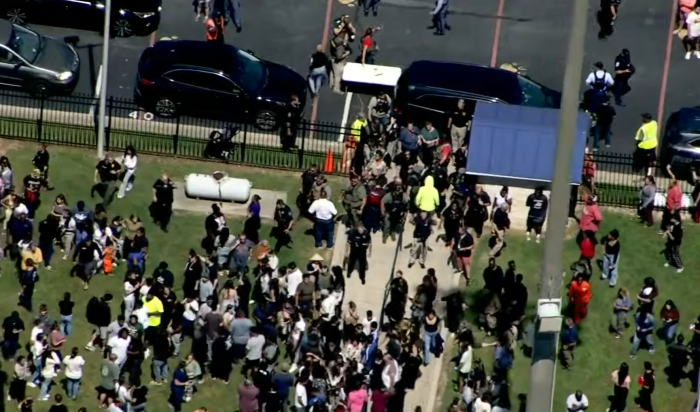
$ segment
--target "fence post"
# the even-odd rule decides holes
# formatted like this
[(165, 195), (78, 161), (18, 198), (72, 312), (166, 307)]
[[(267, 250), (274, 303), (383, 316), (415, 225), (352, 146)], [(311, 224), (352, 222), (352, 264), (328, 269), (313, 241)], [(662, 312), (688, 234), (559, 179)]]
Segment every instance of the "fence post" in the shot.
[(180, 116), (176, 116), (176, 126), (175, 133), (173, 136), (173, 154), (177, 156), (178, 150), (179, 134), (180, 120)]
[(247, 143), (248, 131), (249, 122), (244, 122), (243, 125), (243, 140), (241, 144), (241, 150), (240, 161), (241, 163), (245, 163), (245, 156)]
[(106, 152), (110, 151), (111, 143), (110, 144), (111, 138), (111, 132), (112, 116), (113, 104), (114, 104), (112, 96), (108, 96), (107, 109), (106, 115), (108, 116), (108, 120), (105, 132), (105, 148), (104, 148)]
[(43, 120), (44, 108), (45, 98), (42, 93), (42, 95), (40, 99), (40, 108), (39, 117), (37, 120), (37, 138), (38, 142), (42, 142), (43, 124)]
[(304, 159), (305, 145), (307, 133), (307, 129), (311, 127), (311, 124), (306, 122), (303, 118), (300, 122), (301, 127), (297, 127), (295, 132), (298, 133), (301, 131), (301, 144), (298, 150), (298, 169), (304, 169)]

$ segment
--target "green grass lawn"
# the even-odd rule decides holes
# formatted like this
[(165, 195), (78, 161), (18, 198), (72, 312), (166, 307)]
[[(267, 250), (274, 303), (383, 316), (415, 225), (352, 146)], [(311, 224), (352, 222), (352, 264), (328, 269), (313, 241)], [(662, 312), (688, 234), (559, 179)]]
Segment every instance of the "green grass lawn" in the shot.
[[(690, 409), (696, 396), (690, 389), (689, 380), (684, 380), (682, 388), (673, 388), (667, 383), (664, 369), (668, 364), (663, 341), (655, 339), (656, 351), (652, 356), (645, 350), (640, 350), (635, 360), (627, 359), (631, 346), (630, 339), (633, 329), (628, 329), (622, 339), (614, 339), (608, 328), (612, 312), (612, 303), (619, 287), (626, 287), (635, 297), (646, 276), (654, 277), (659, 288), (655, 316), (659, 326), (658, 311), (665, 300), (671, 299), (676, 303), (681, 314), (679, 333), (685, 334), (687, 343), (692, 335), (687, 326), (693, 322), (698, 313), (697, 303), (700, 299), (700, 280), (694, 274), (700, 266), (700, 255), (693, 253), (700, 244), (700, 233), (692, 222), (686, 220), (686, 229), (681, 252), (686, 269), (682, 274), (676, 274), (674, 270), (663, 267), (664, 259), (659, 253), (665, 243), (656, 233), (658, 228), (643, 228), (626, 215), (606, 213), (600, 232), (601, 236), (616, 227), (620, 232), (621, 251), (618, 286), (613, 288), (599, 278), (600, 271), (595, 267), (592, 279), (593, 299), (589, 306), (589, 314), (579, 328), (580, 345), (575, 350), (575, 363), (571, 372), (557, 366), (554, 410), (564, 410), (566, 397), (579, 388), (589, 397), (591, 411), (603, 411), (609, 406), (607, 399), (612, 393), (610, 374), (623, 362), (628, 362), (634, 385), (628, 399), (628, 410), (634, 410), (633, 400), (637, 394), (636, 378), (643, 373), (643, 361), (651, 361), (656, 371), (657, 386), (652, 398), (655, 411), (684, 411)], [(505, 269), (509, 260), (515, 260), (520, 273), (524, 274), (529, 293), (529, 312), (533, 313), (537, 298), (538, 279), (542, 265), (543, 245), (525, 241), (525, 236), (511, 232), (507, 239), (507, 247), (497, 262)], [(515, 406), (510, 410), (518, 410), (518, 394), (528, 392), (530, 359), (517, 349), (514, 369), (511, 374), (511, 400)], [(478, 246), (473, 265), (474, 276), (479, 279), (488, 262), (488, 248), (485, 241)], [(570, 263), (578, 259), (578, 249), (573, 238), (566, 241), (563, 263), (567, 269)], [(475, 355), (484, 360), (489, 373), (492, 369), (494, 348), (475, 349)], [(450, 379), (442, 399), (444, 408), (458, 394), (450, 383), (455, 371), (449, 370)], [(483, 280), (466, 292), (467, 301), (472, 304), (476, 291), (483, 286)], [(562, 288), (563, 301), (567, 301), (565, 287), (571, 277), (567, 277)], [(491, 340), (481, 333), (477, 333), (477, 340)], [(596, 256), (602, 257), (600, 246)], [(475, 313), (469, 313), (468, 318), (473, 319)]]
[[(201, 162), (140, 156), (134, 191), (123, 199), (116, 199), (110, 210), (110, 216), (138, 214), (144, 222), (151, 246), (146, 270), (148, 277), (159, 261), (167, 261), (176, 277), (175, 292), (181, 298), (182, 271), (189, 248), (198, 249), (200, 240), (204, 235), (204, 215), (174, 212), (169, 233), (165, 234), (150, 222), (147, 208), (151, 199), (151, 185), (163, 171), (168, 172), (173, 180), (180, 181), (190, 172), (208, 173), (223, 169), (236, 178), (247, 178), (259, 189), (286, 191), (289, 205), (293, 207), (298, 187), (298, 173), (237, 167)], [(116, 276), (108, 278), (99, 276), (92, 280), (89, 292), (83, 291), (79, 280), (69, 277), (70, 265), (59, 257), (53, 260), (54, 272), (40, 270), (41, 281), (37, 285), (34, 297), (35, 308), (44, 303), (48, 305), (53, 319), (58, 319), (58, 302), (64, 292), (71, 292), (76, 303), (74, 322), (75, 330), (66, 343), (66, 353), (74, 346), (79, 347), (87, 362), (81, 393), (77, 402), (68, 401), (68, 408), (74, 411), (81, 405), (93, 410), (95, 406), (94, 389), (98, 382), (98, 369), (102, 354), (83, 351), (92, 329), (85, 321), (85, 307), (90, 297), (108, 292), (114, 294), (113, 315), (116, 319), (116, 309), (121, 302), (124, 269), (122, 265), (116, 269)], [(42, 206), (37, 214), (36, 229), (40, 217), (46, 217), (55, 196), (63, 192), (71, 205), (82, 199), (92, 207), (99, 199), (90, 199), (89, 191), (92, 184), (95, 160), (93, 151), (50, 146), (51, 162), (51, 181), (55, 187), (55, 191), (42, 193)], [(211, 410), (221, 410), (224, 403), (226, 410), (235, 410), (237, 400), (234, 389), (239, 381), (240, 372), (237, 368), (233, 374), (236, 378), (228, 386), (212, 381), (205, 382), (189, 407), (185, 406), (184, 411), (203, 405)], [(31, 171), (31, 159), (36, 149), (35, 145), (0, 140), (0, 148), (10, 159), (15, 171), (15, 183), (21, 185), (22, 178)], [(294, 261), (301, 265), (315, 252), (313, 238), (303, 233), (311, 225), (303, 220), (293, 232), (294, 250), (283, 249), (279, 255), (281, 265)], [(0, 316), (7, 316), (13, 310), (17, 310), (16, 298), (19, 288), (10, 261), (2, 261), (3, 275), (0, 279)], [(165, 385), (160, 387), (151, 387), (148, 411), (168, 411), (166, 401), (170, 386)], [(28, 334), (34, 314), (19, 309), (28, 330), (22, 336), (22, 343), (28, 342)], [(227, 217), (228, 224), (234, 234), (243, 227), (243, 218)], [(144, 381), (148, 383), (150, 374), (150, 359), (144, 363)], [(50, 402), (39, 402), (34, 409), (43, 412), (49, 408)], [(263, 222), (261, 237), (266, 238), (270, 229), (270, 222)], [(12, 373), (12, 362), (3, 362), (2, 368), (10, 377)], [(191, 343), (187, 340), (181, 354), (185, 357)], [(38, 395), (38, 389), (28, 388), (29, 397)], [(54, 386), (50, 394), (63, 393), (62, 388)], [(334, 190), (339, 190), (339, 182), (331, 181)], [(171, 371), (178, 361), (171, 358)]]

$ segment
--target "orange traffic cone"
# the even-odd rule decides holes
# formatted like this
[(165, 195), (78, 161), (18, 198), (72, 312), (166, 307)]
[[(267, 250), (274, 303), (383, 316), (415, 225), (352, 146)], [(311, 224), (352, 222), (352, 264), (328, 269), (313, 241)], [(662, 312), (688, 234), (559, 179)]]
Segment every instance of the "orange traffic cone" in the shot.
[(327, 153), (324, 166), (324, 173), (330, 174), (333, 173), (334, 165), (332, 150), (330, 147), (327, 152)]

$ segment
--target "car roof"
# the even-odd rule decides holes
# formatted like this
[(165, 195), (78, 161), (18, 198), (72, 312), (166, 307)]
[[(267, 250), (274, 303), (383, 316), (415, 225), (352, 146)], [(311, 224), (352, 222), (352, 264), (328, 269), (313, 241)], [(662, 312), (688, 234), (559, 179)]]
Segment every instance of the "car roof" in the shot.
[(160, 71), (166, 70), (174, 66), (178, 66), (203, 67), (227, 73), (229, 73), (233, 71), (238, 49), (232, 45), (202, 41), (178, 40), (165, 40), (157, 42), (151, 49), (149, 65), (158, 67)]
[(408, 82), (413, 85), (443, 89), (468, 93), (474, 95), (493, 97), (508, 103), (519, 103), (522, 99), (521, 89), (516, 74), (506, 70), (479, 65), (466, 63), (429, 60), (414, 61), (405, 71), (408, 76)]

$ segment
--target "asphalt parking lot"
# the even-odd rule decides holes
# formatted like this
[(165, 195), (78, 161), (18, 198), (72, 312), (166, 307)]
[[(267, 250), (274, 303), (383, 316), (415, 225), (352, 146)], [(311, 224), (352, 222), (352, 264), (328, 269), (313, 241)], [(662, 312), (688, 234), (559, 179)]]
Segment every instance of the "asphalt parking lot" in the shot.
[[(380, 49), (376, 57), (378, 64), (404, 68), (417, 59), (451, 60), (488, 65), (516, 62), (527, 68), (530, 77), (549, 87), (560, 90), (563, 80), (572, 7), (572, 3), (555, 0), (492, 0), (480, 2), (451, 2), (449, 19), (451, 29), (446, 36), (435, 36), (427, 29), (434, 0), (382, 0), (378, 17), (365, 17), (347, 0), (291, 0), (287, 2), (242, 0), (241, 10), (243, 31), (237, 34), (231, 24), (227, 29), (226, 42), (251, 50), (259, 57), (287, 65), (306, 76), (310, 56), (317, 45), (327, 40), (330, 20), (342, 14), (350, 14), (359, 32), (368, 27), (382, 26), (382, 30), (374, 37)], [(685, 106), (697, 106), (699, 90), (688, 79), (694, 79), (700, 61), (684, 61), (680, 39), (669, 34), (673, 0), (647, 0), (623, 1), (615, 33), (605, 42), (597, 38), (598, 27), (595, 16), (599, 6), (598, 0), (590, 0), (583, 78), (589, 73), (592, 63), (601, 60), (611, 70), (616, 55), (624, 48), (629, 48), (637, 71), (631, 82), (632, 91), (626, 100), (627, 107), (619, 107), (614, 129), (612, 152), (631, 152), (640, 113), (649, 112), (664, 119), (673, 111)], [(147, 36), (111, 40), (108, 76), (108, 95), (131, 99), (138, 58), (152, 39)], [(74, 34), (81, 36), (78, 50), (82, 59), (81, 77), (76, 93), (93, 94), (100, 69), (102, 38), (98, 33), (41, 26), (34, 27), (43, 34), (59, 37)], [(171, 0), (163, 6), (161, 25), (152, 38), (173, 37), (184, 39), (204, 39), (203, 23), (195, 21), (190, 0)], [(346, 98), (324, 89), (313, 109), (310, 101), (305, 115), (319, 121), (341, 123)], [(349, 122), (358, 111), (364, 111), (369, 97), (355, 95), (350, 102)], [(359, 55), (359, 46), (353, 52)]]

